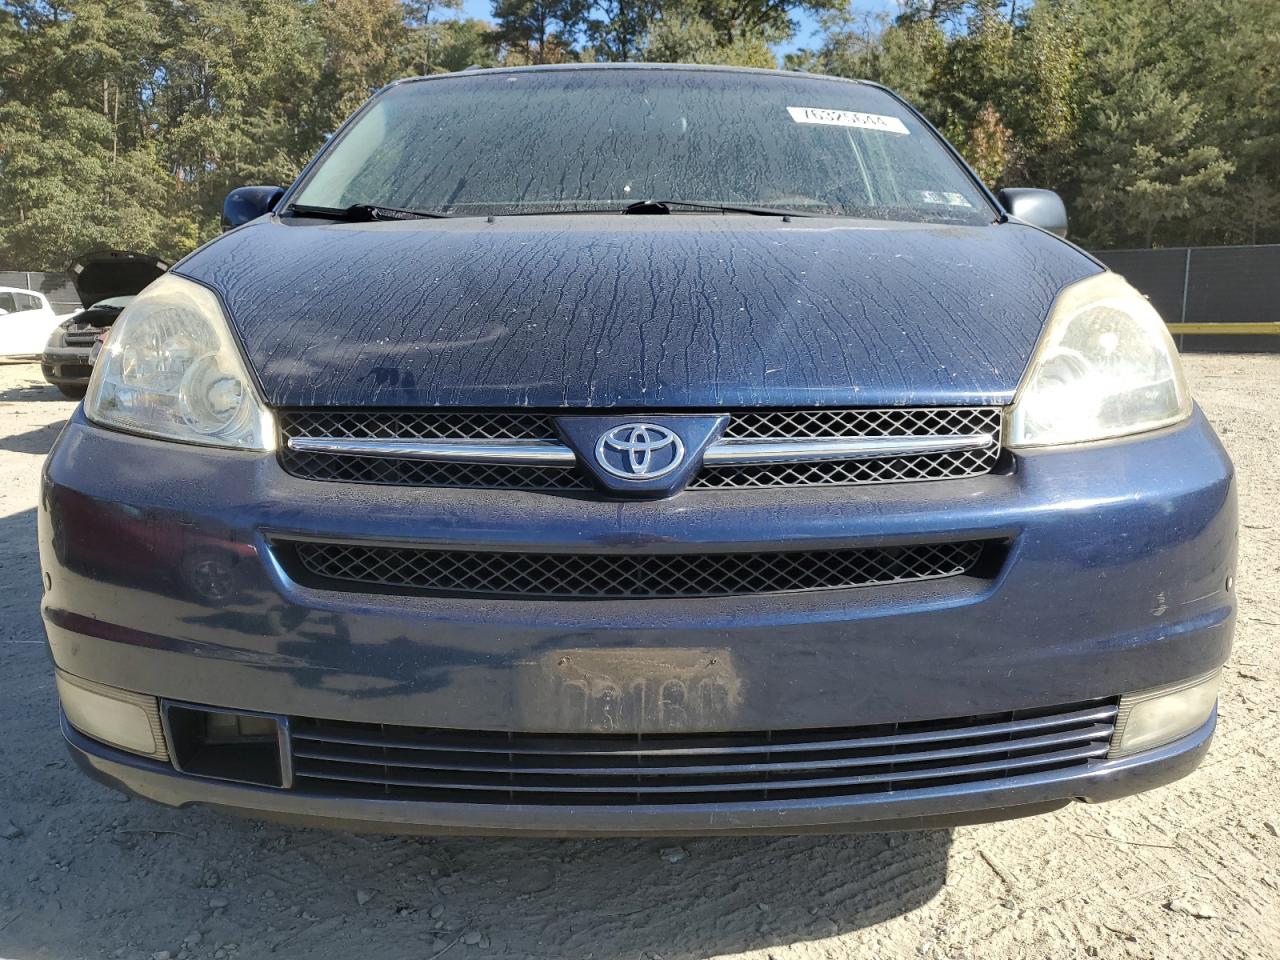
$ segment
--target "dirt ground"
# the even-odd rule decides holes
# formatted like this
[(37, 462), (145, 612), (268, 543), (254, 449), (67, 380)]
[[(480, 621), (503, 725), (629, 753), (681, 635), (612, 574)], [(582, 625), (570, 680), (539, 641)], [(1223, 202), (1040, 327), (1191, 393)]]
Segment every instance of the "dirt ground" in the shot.
[(1186, 360), (1194, 390), (1236, 460), (1241, 499), (1240, 619), (1234, 653), (1225, 673), (1219, 733), (1206, 762), (1194, 775), (1160, 791), (1101, 806), (1076, 805), (1036, 819), (945, 831), (843, 837), (681, 840), (510, 841), (359, 836), (257, 824), (198, 810), (176, 811), (121, 797), (79, 775), (63, 750), (40, 618), (34, 511), (42, 457), (72, 409), (29, 365), (0, 367), (0, 586), (0, 958), (379, 958), (564, 958), (622, 960), (881, 958), (1128, 957), (1203, 958), (1280, 957), (1280, 453), (1280, 356), (1192, 355)]

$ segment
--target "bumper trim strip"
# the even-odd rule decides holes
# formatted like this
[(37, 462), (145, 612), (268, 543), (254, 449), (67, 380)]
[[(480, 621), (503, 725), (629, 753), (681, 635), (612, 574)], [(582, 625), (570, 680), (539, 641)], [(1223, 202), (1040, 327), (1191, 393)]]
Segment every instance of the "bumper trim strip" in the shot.
[[(443, 775), (436, 778), (369, 776), (342, 771), (315, 771), (303, 769), (294, 771), (297, 779), (339, 781), (387, 786), (395, 786), (490, 792), (498, 790), (514, 794), (531, 793), (626, 794), (630, 795), (759, 791), (763, 787), (759, 781), (702, 783), (616, 784), (543, 784), (507, 782), (496, 784), (467, 782)], [(1008, 770), (1051, 766), (1058, 764), (1104, 758), (1109, 748), (1109, 740), (1084, 746), (1026, 756), (943, 767), (897, 770), (881, 773), (817, 779), (767, 780), (767, 789), (772, 792), (794, 789), (848, 787), (916, 780), (944, 779), (950, 776), (990, 773), (1004, 776)], [(645, 770), (638, 768), (632, 774), (643, 775)]]
[[(664, 766), (591, 767), (585, 772), (581, 767), (568, 765), (524, 766), (423, 757), (418, 754), (448, 753), (447, 749), (439, 750), (428, 743), (415, 748), (413, 754), (405, 757), (392, 756), (384, 749), (381, 756), (337, 754), (294, 746), (293, 755), (298, 758), (351, 765), (477, 773), (576, 778), (586, 772), (592, 777), (633, 779), (638, 775), (649, 777), (694, 777), (716, 775), (794, 773), (822, 770), (942, 762), (994, 754), (1009, 754), (1049, 747), (1067, 747), (1110, 739), (1113, 727), (1106, 723), (1018, 739), (1002, 739), (986, 744), (952, 746), (938, 749), (780, 762), (773, 761)], [(758, 749), (757, 754), (769, 754), (769, 748)]]
[[(662, 735), (647, 735), (643, 744), (628, 747), (604, 746), (579, 752), (594, 757), (680, 757), (799, 752), (808, 754), (878, 747), (890, 747), (962, 739), (975, 739), (1086, 724), (1108, 723), (1114, 720), (1118, 709), (1114, 703), (1080, 710), (989, 724), (829, 740), (807, 739), (786, 740), (783, 732), (774, 733), (767, 744), (739, 744), (727, 742), (713, 746), (681, 747), (664, 746)], [(300, 728), (292, 732), (293, 740), (380, 748), (486, 754), (505, 756), (555, 756), (563, 754), (564, 748), (551, 737), (541, 743), (530, 737), (481, 745), (466, 736), (450, 736), (448, 731), (440, 731), (440, 736), (414, 739), (384, 735), (363, 737), (320, 729)]]

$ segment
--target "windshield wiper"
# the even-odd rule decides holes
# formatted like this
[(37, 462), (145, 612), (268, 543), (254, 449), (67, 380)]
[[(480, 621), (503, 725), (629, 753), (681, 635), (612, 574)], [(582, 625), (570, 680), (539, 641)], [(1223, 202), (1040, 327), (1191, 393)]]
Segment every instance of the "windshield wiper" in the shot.
[(449, 214), (401, 209), (372, 204), (360, 203), (343, 208), (306, 205), (294, 203), (285, 208), (284, 213), (293, 216), (335, 219), (348, 222), (368, 222), (422, 219), (441, 219), (450, 218)]
[(676, 206), (694, 209), (762, 216), (788, 216), (811, 217), (819, 215), (794, 210), (752, 206), (744, 206), (706, 203), (672, 199), (656, 200), (650, 199), (635, 202), (623, 208), (622, 212), (628, 214), (655, 214), (670, 213), (671, 206)]
[(496, 216), (513, 217), (583, 215), (609, 215), (626, 214), (637, 215), (670, 214), (673, 206), (724, 213), (731, 213), (761, 216), (792, 217), (819, 217), (825, 215), (788, 209), (720, 204), (678, 200), (643, 200), (630, 203), (623, 207), (599, 207), (567, 208), (529, 211), (521, 210), (492, 214)]

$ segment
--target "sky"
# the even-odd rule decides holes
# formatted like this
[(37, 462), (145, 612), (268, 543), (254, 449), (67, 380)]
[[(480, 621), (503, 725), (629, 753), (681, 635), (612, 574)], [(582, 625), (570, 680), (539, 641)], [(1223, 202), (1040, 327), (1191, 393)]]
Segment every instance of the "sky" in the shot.
[[(781, 55), (803, 47), (813, 47), (817, 45), (817, 36), (819, 29), (815, 19), (807, 13), (801, 12), (795, 17), (799, 23), (799, 28), (791, 43), (775, 46), (775, 52)], [(465, 0), (460, 16), (487, 20), (491, 18), (492, 0)], [(855, 0), (853, 7), (859, 13), (896, 12), (897, 8), (896, 0)]]

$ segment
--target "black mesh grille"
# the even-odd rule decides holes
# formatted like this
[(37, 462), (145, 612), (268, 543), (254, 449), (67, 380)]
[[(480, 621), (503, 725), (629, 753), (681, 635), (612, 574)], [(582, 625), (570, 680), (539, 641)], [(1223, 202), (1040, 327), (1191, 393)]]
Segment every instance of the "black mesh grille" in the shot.
[(391, 458), (339, 456), (283, 450), (282, 459), (288, 472), (310, 479), (362, 483), (429, 487), (523, 489), (553, 491), (589, 490), (593, 486), (577, 468), (569, 468), (437, 463)]
[(948, 785), (987, 783), (1021, 775), (1087, 767), (1106, 755), (1114, 727), (1115, 700), (1097, 700), (1038, 710), (1015, 711), (934, 721), (829, 729), (718, 734), (544, 734), (471, 731), (291, 718), (290, 733), (296, 791), (385, 799), (530, 805), (734, 803), (895, 793)]
[(857, 460), (757, 465), (708, 465), (688, 484), (691, 489), (771, 487), (782, 486), (847, 485), (971, 477), (990, 473), (998, 456), (997, 448), (875, 460)]
[[(984, 433), (1000, 436), (1001, 416), (1000, 408), (881, 408), (865, 409), (748, 412), (735, 414), (724, 436), (735, 439), (909, 436)], [(781, 486), (848, 485), (973, 477), (991, 473), (1000, 455), (999, 444), (979, 450), (879, 459), (757, 465), (708, 465), (688, 484), (691, 489), (774, 487)]]
[(277, 542), (277, 553), (298, 580), (349, 592), (356, 585), (388, 588), (393, 592), (422, 592), (543, 598), (664, 598), (750, 595), (919, 581), (959, 575), (975, 570), (989, 542), (977, 541), (822, 551), (709, 554), (546, 554), (450, 551), (306, 541)]
[(593, 489), (593, 485), (579, 468), (434, 463), (417, 460), (360, 456), (346, 456), (290, 450), (286, 442), (293, 437), (329, 437), (351, 439), (441, 440), (446, 439), (503, 440), (556, 440), (554, 421), (546, 415), (515, 413), (340, 411), (308, 410), (282, 412), (280, 419), (282, 437), (281, 460), (287, 472), (307, 479), (388, 485), (576, 491)]
[(735, 413), (725, 433), (726, 437), (736, 439), (806, 438), (880, 436), (914, 436), (934, 434), (960, 434), (982, 432), (998, 433), (1000, 425), (1000, 409), (988, 407), (947, 408), (888, 408), (820, 409), (792, 411), (747, 411)]
[[(596, 489), (589, 475), (579, 467), (502, 466), (423, 462), (416, 460), (292, 451), (287, 444), (292, 437), (362, 439), (433, 440), (557, 440), (553, 414), (515, 412), (303, 410), (281, 412), (281, 460), (287, 472), (307, 479), (395, 485), (520, 489), (573, 492)], [(775, 439), (907, 436), (980, 433), (1000, 435), (1001, 410), (994, 407), (888, 408), (735, 412), (724, 435), (730, 439)], [(880, 459), (758, 465), (707, 465), (688, 484), (693, 489), (844, 485), (963, 478), (990, 473), (999, 458), (999, 443), (980, 450)]]
[(373, 439), (468, 439), (501, 440), (525, 439), (554, 440), (557, 434), (552, 417), (543, 414), (523, 413), (447, 411), (438, 412), (352, 411), (305, 410), (282, 412), (280, 420), (283, 437), (331, 437)]

